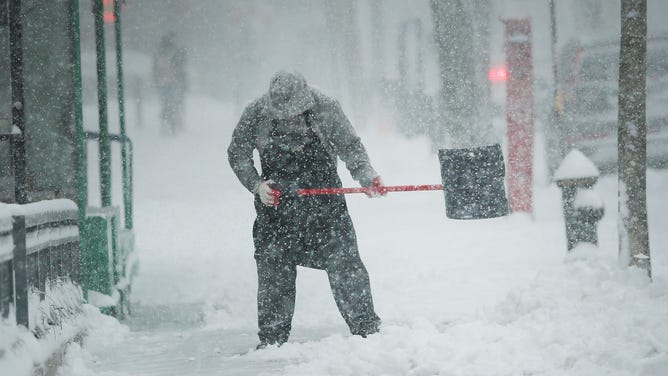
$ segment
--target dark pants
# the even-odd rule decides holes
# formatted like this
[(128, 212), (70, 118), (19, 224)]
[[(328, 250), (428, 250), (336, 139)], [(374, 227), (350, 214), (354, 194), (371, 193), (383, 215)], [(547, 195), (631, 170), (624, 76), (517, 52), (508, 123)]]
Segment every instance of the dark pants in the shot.
[[(257, 259), (258, 285), (258, 320), (260, 341), (264, 343), (284, 343), (288, 340), (295, 306), (296, 286), (296, 264), (289, 262), (278, 262), (268, 259)], [(364, 335), (377, 332), (380, 321), (373, 310), (368, 273), (359, 257), (347, 257), (331, 263), (326, 270), (335, 301), (340, 312), (349, 327), (352, 334)]]
[[(354, 230), (343, 201), (337, 204), (329, 202), (327, 206), (329, 210), (318, 215), (312, 215), (320, 205), (311, 206), (311, 210), (304, 210), (304, 205), (309, 208), (309, 203), (302, 203), (298, 211), (288, 215), (272, 208), (266, 209), (269, 213), (259, 216), (254, 226), (255, 254), (258, 277), (258, 320), (260, 341), (264, 343), (282, 343), (288, 340), (295, 304), (296, 266), (301, 265), (327, 271), (330, 286), (337, 306), (352, 334), (365, 336), (377, 332), (380, 321), (374, 310), (368, 273), (359, 255)], [(282, 204), (289, 208), (288, 202)]]

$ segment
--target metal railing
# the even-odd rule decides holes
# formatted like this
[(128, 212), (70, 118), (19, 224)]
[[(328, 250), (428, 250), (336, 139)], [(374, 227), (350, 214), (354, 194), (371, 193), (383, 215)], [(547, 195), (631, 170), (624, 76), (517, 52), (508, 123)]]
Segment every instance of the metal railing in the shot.
[[(133, 226), (133, 208), (132, 204), (133, 190), (133, 144), (131, 140), (127, 135), (117, 134), (108, 134), (109, 141), (117, 142), (123, 145), (127, 145), (127, 155), (123, 158), (122, 163), (126, 166), (123, 170), (122, 182), (123, 192), (124, 216), (124, 227), (130, 230)], [(88, 141), (99, 141), (101, 136), (99, 132), (85, 131), (84, 134), (84, 138)]]
[(64, 199), (59, 199), (23, 205), (2, 205), (8, 209), (0, 213), (0, 313), (3, 319), (9, 316), (11, 306), (15, 308), (16, 323), (30, 329), (29, 300), (30, 290), (39, 292), (40, 300), (44, 300), (47, 287), (59, 280), (68, 279), (78, 286), (81, 282), (78, 209), (74, 202)]

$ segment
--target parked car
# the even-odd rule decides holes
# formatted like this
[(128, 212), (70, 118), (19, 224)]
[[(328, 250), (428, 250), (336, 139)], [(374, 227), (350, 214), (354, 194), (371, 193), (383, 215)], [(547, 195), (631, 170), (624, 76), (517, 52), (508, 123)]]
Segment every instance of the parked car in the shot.
[[(617, 167), (618, 97), (619, 39), (610, 41), (596, 42), (572, 41), (565, 46), (559, 58), (558, 92), (555, 105), (555, 116), (548, 133), (548, 163), (551, 168), (556, 168), (567, 152), (576, 147), (586, 155), (604, 172), (615, 172)], [(668, 37), (648, 37), (646, 89), (647, 156), (649, 167), (668, 168)]]

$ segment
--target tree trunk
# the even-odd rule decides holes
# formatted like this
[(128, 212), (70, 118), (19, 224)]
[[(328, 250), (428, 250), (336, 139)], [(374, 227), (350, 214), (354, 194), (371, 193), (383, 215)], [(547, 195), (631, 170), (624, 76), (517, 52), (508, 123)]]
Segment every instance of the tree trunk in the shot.
[(651, 278), (651, 273), (646, 198), (646, 97), (645, 84), (646, 66), (647, 0), (621, 0), (621, 28), (619, 82), (619, 128), (618, 133), (619, 179), (618, 189), (619, 205), (619, 255), (623, 262), (645, 269)]
[[(476, 27), (472, 14), (477, 3), (461, 0), (432, 0), (431, 5), (440, 70), (441, 90), (441, 112), (447, 123), (448, 132), (450, 136), (449, 147), (465, 148), (491, 144), (495, 143), (490, 120), (486, 114), (489, 92), (484, 81), (487, 59), (481, 59), (487, 52), (488, 46), (481, 42), (481, 38), (476, 38)], [(443, 148), (445, 144), (438, 147)]]

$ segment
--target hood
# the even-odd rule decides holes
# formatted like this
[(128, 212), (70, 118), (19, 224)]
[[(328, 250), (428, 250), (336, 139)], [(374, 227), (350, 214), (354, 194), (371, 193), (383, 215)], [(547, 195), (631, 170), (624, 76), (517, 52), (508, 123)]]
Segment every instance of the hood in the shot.
[(314, 106), (314, 99), (310, 89), (304, 77), (297, 73), (291, 73), (282, 71), (275, 74), (271, 81), (268, 96), (268, 112), (272, 118), (282, 120), (301, 114)]

